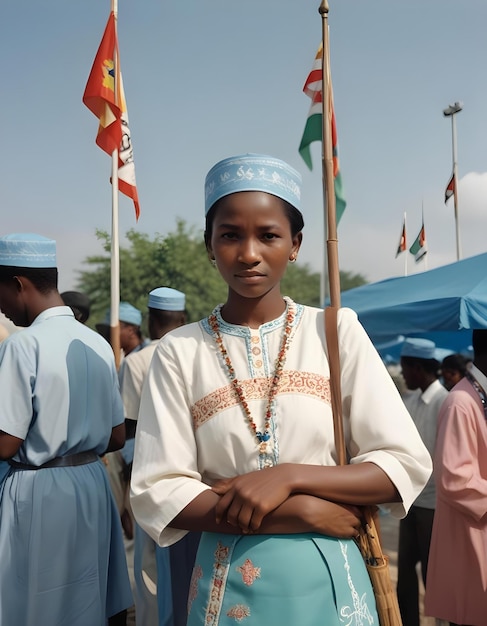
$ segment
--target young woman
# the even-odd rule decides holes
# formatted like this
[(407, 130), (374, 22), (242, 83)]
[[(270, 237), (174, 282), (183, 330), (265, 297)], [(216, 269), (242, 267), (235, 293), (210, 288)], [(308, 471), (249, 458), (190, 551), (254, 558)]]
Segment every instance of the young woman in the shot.
[(166, 335), (156, 349), (141, 400), (132, 483), (132, 504), (138, 522), (162, 545), (171, 545), (191, 530), (203, 531), (189, 594), (188, 625), (221, 626), (238, 623), (266, 626), (273, 624), (311, 626), (378, 623), (373, 593), (360, 555), (353, 539), (360, 524), (360, 505), (387, 503), (396, 516), (403, 516), (431, 474), (431, 460), (381, 360), (351, 309), (339, 311), (339, 333), (345, 432), (351, 464), (343, 467), (336, 466), (323, 310), (297, 304), (281, 294), (280, 282), (288, 263), (296, 261), (302, 241), (303, 220), (300, 211), (300, 175), (286, 163), (268, 156), (250, 154), (223, 160), (212, 168), (206, 178), (206, 243), (209, 256), (228, 285), (228, 297), (207, 318)]

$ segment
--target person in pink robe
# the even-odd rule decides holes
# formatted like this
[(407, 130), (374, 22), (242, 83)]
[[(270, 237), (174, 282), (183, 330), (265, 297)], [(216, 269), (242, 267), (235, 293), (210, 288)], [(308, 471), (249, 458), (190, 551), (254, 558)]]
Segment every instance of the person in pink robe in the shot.
[(430, 552), (425, 599), (425, 614), (448, 621), (452, 624), (474, 626), (485, 626), (487, 622), (487, 329), (473, 331), (474, 362), (464, 378), (454, 387), (440, 409), (436, 447), (434, 457), (434, 472), (437, 489), (437, 501)]

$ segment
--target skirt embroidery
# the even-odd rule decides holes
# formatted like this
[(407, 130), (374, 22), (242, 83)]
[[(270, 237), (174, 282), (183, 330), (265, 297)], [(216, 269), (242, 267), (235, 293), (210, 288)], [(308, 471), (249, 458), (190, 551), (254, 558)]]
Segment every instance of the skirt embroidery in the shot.
[(205, 625), (210, 626), (219, 624), (219, 618), (222, 605), (223, 597), (225, 591), (226, 579), (228, 575), (229, 565), (235, 542), (235, 538), (230, 546), (225, 546), (219, 540), (214, 554), (214, 560), (212, 578), (210, 586), (210, 597), (206, 608)]
[(241, 622), (244, 619), (250, 616), (250, 610), (248, 606), (242, 604), (238, 604), (233, 606), (227, 611), (226, 615), (231, 618), (234, 618), (237, 622)]
[(375, 620), (371, 614), (367, 602), (367, 593), (365, 592), (359, 597), (352, 578), (350, 570), (350, 565), (348, 559), (348, 545), (339, 540), (340, 547), (344, 560), (344, 568), (346, 572), (348, 585), (352, 596), (353, 609), (349, 606), (342, 606), (340, 613), (341, 617), (346, 619), (345, 626), (351, 626), (352, 623), (355, 626), (363, 626), (366, 624), (373, 625)]
[(242, 580), (245, 585), (249, 586), (253, 584), (256, 578), (260, 578), (261, 571), (261, 567), (255, 567), (250, 559), (246, 559), (243, 565), (237, 566), (236, 571), (240, 572), (242, 576)]
[(203, 575), (203, 571), (200, 565), (196, 564), (193, 569), (190, 585), (188, 593), (187, 613), (190, 614), (192, 605), (198, 594), (198, 584)]
[(286, 536), (276, 535), (235, 536), (203, 533), (199, 548), (190, 592), (188, 626), (224, 626), (250, 624), (261, 626), (271, 623), (296, 623), (302, 621), (303, 626), (377, 626), (378, 622), (373, 593), (363, 559), (354, 542), (306, 533)]

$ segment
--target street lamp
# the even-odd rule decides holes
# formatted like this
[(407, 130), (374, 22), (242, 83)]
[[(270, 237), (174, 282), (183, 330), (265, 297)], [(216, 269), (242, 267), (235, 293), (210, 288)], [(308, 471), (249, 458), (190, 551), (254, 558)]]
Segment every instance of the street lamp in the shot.
[(457, 262), (461, 257), (461, 251), (458, 216), (458, 184), (457, 157), (456, 134), (456, 130), (455, 115), (461, 111), (463, 107), (463, 103), (459, 102), (455, 102), (443, 110), (443, 115), (446, 117), (451, 117), (452, 123), (452, 156), (453, 164), (454, 206), (454, 210), (456, 229), (456, 240)]
[(455, 102), (454, 104), (448, 106), (443, 112), (444, 116), (450, 116), (461, 111), (463, 108), (463, 103), (459, 102)]

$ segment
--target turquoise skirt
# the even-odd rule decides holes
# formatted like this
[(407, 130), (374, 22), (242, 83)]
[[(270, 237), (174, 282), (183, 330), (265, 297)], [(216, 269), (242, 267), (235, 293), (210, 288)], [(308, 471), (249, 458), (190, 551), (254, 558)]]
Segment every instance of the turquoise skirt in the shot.
[(196, 559), (188, 599), (188, 626), (281, 626), (378, 626), (374, 594), (360, 553), (354, 541), (337, 539), (315, 534), (237, 536), (208, 533), (203, 533)]

